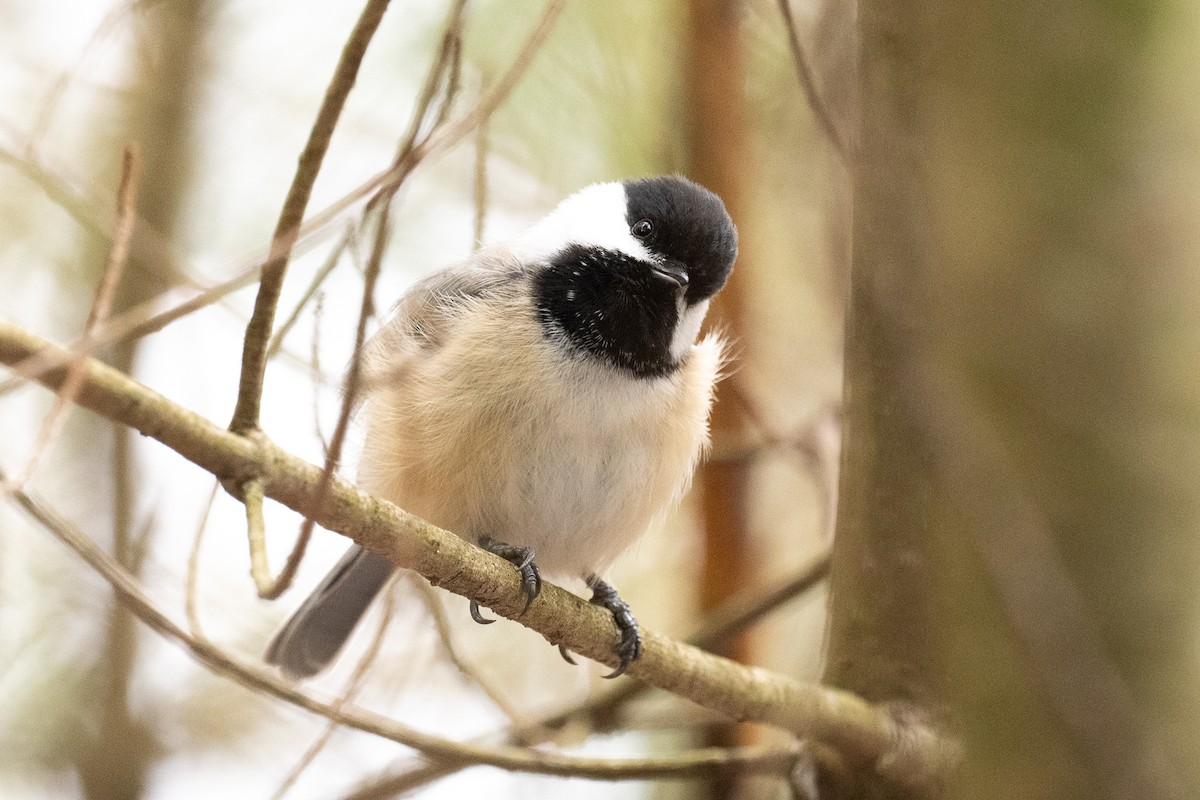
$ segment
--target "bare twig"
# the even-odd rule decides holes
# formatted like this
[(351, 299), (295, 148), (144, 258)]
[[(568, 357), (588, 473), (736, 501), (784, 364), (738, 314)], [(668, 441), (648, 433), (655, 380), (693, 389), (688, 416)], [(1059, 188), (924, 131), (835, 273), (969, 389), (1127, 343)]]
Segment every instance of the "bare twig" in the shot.
[(298, 321), (304, 310), (314, 298), (324, 282), (340, 262), (341, 257), (357, 233), (356, 225), (349, 225), (343, 235), (331, 250), (325, 261), (314, 275), (305, 292), (286, 319), (275, 331), (267, 348), (267, 360), (271, 359), (280, 352), (285, 338)]
[(447, 26), (446, 48), (447, 70), (445, 85), (437, 116), (430, 130), (441, 128), (445, 123), (461, 86), (463, 15), (466, 0), (456, 0), (450, 11), (450, 22)]
[[(316, 522), (464, 597), (474, 600), (581, 655), (614, 667), (616, 631), (609, 613), (547, 581), (537, 601), (526, 610), (517, 572), (510, 564), (339, 479), (332, 478), (326, 502), (315, 508), (310, 501), (324, 471), (279, 449), (263, 435), (253, 441), (224, 430), (94, 359), (83, 361), (85, 378), (77, 398), (78, 403), (149, 435), (225, 481), (244, 482), (250, 475), (262, 479), (266, 495), (297, 511), (311, 513)], [(872, 764), (900, 780), (918, 783), (941, 776), (957, 757), (957, 749), (923, 724), (900, 718), (847, 692), (805, 683), (714, 656), (646, 630), (643, 655), (629, 667), (629, 675), (731, 717), (773, 725), (836, 747), (855, 763)], [(55, 346), (11, 324), (0, 322), (0, 362), (11, 364)], [(309, 708), (312, 699), (294, 690), (282, 693), (252, 674), (251, 683)], [(66, 378), (61, 368), (41, 376), (38, 381), (56, 390)], [(230, 662), (226, 653), (210, 656), (219, 664)]]
[(321, 444), (323, 455), (328, 459), (330, 452), (330, 444), (325, 435), (322, 427), (320, 411), (320, 389), (322, 372), (320, 358), (320, 334), (324, 309), (323, 295), (319, 294), (316, 299), (314, 306), (313, 319), (313, 334), (311, 339), (310, 356), (311, 371), (314, 385), (312, 408), (314, 432)]
[(198, 522), (189, 554), (187, 565), (185, 589), (185, 613), (190, 634), (200, 640), (205, 640), (199, 614), (198, 603), (199, 561), (202, 544), (209, 516), (221, 484), (215, 480)]
[(263, 506), (264, 502), (264, 491), (263, 482), (257, 478), (251, 478), (241, 485), (242, 499), (246, 513), (252, 577), (255, 583), (259, 597), (272, 600), (276, 595), (275, 591), (283, 582), (283, 574), (278, 581), (272, 578), (267, 558), (265, 522)]
[(488, 149), (488, 127), (486, 122), (479, 126), (476, 132), (475, 146), (473, 200), (474, 210), (473, 241), (472, 251), (477, 250), (482, 244), (484, 235), (488, 200), (487, 161)]
[(262, 278), (253, 313), (245, 334), (241, 375), (237, 403), (229, 428), (236, 433), (245, 434), (258, 428), (267, 348), (288, 263), (297, 239), (311, 193), (335, 128), (369, 44), (381, 21), (390, 0), (368, 0), (344, 48), (304, 149), (273, 235), (269, 256), (262, 270)]
[(784, 21), (793, 62), (801, 85), (817, 125), (841, 160), (845, 163), (849, 163), (849, 155), (844, 138), (837, 128), (821, 96), (801, 43), (789, 0), (778, 0), (778, 5)]
[(347, 704), (338, 706), (318, 700), (279, 680), (273, 673), (189, 635), (151, 603), (132, 576), (80, 530), (41, 501), (20, 490), (12, 496), (23, 510), (83, 559), (108, 582), (126, 607), (157, 633), (180, 644), (208, 669), (230, 678), (249, 689), (278, 698), (330, 720), (417, 749), (430, 758), (463, 764), (482, 764), (515, 771), (606, 780), (635, 780), (690, 777), (732, 767), (756, 773), (787, 774), (794, 764), (799, 748), (747, 748), (736, 750), (698, 750), (673, 757), (619, 760), (579, 758), (547, 752), (508, 747), (489, 748), (467, 743), (457, 743), (417, 731), (372, 712)]
[[(81, 337), (86, 341), (93, 337), (96, 330), (108, 318), (114, 296), (128, 257), (130, 240), (136, 219), (136, 204), (141, 165), (137, 144), (130, 144), (124, 152), (121, 177), (117, 195), (116, 212), (111, 245)], [(24, 486), (36, 470), (42, 456), (52, 448), (66, 418), (65, 411), (73, 401), (82, 379), (78, 365), (79, 355), (69, 368), (67, 378), (60, 390), (51, 409), (44, 419), (27, 462), (12, 480), (12, 486)]]

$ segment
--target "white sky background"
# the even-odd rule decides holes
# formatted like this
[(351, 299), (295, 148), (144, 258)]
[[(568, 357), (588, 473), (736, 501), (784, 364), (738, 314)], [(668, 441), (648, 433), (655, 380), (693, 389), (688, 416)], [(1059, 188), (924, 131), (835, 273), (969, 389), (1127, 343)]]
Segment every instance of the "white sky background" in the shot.
[[(209, 283), (230, 275), (266, 244), (313, 114), (360, 4), (310, 1), (286, 4), (247, 1), (226, 3), (217, 13), (210, 37), (217, 43), (200, 97), (197, 167), (187, 201), (187, 228), (178, 244), (198, 282)], [(130, 54), (132, 41), (122, 24), (88, 46), (112, 5), (99, 2), (6, 2), (0, 3), (0, 145), (21, 153), (51, 84), (66, 71), (80, 69), (37, 146), (38, 160), (73, 188), (110, 206), (116, 178), (94, 172), (97, 142), (133, 71), (148, 65)], [(268, 797), (323, 723), (275, 701), (261, 701), (200, 669), (181, 650), (143, 631), (133, 710), (146, 712), (170, 752), (152, 774), (148, 798)], [(94, 633), (108, 595), (59, 545), (7, 507), (0, 510), (0, 730), (8, 757), (0, 756), (0, 795), (9, 798), (75, 797), (79, 790), (73, 774), (26, 761), (33, 730), (6, 726), (51, 660), (66, 659)], [(445, 4), (427, 1), (395, 3), (370, 51), (309, 208), (318, 210), (387, 164), (409, 112), (424, 62)], [(426, 613), (411, 593), (400, 609), (375, 682), (362, 701), (416, 726), (458, 737), (493, 729), (503, 720), (480, 695), (439, 662)], [(228, 420), (236, 392), (242, 330), (254, 297), (245, 289), (221, 304), (177, 323), (142, 344), (137, 376), (156, 390), (221, 424)], [(345, 546), (342, 538), (319, 532), (294, 590), (278, 604), (257, 601), (250, 582), (240, 506), (221, 494), (212, 516), (202, 564), (202, 611), (209, 636), (246, 654), (258, 654), (271, 631)], [(79, 252), (71, 221), (10, 167), (3, 165), (0, 174), (6, 204), (18, 192), (29, 209), (21, 238), (0, 245), (0, 271), (18, 290), (0, 297), (0, 316), (62, 342), (78, 332), (85, 312), (65, 314), (54, 270)], [(413, 277), (471, 252), (470, 148), (425, 170), (401, 196), (393, 251), (376, 297), (384, 309)], [(136, 449), (146, 507), (160, 532), (145, 571), (147, 588), (157, 603), (181, 620), (186, 552), (210, 484), (196, 467), (156, 443), (142, 440)], [(321, 452), (313, 431), (313, 385), (306, 364), (313, 326), (305, 320), (290, 339), (298, 359), (273, 362), (262, 411), (270, 435), (293, 451), (317, 461)], [(558, 686), (546, 706), (580, 700), (595, 669), (568, 667), (540, 638), (504, 621), (485, 630), (467, 621), (465, 600), (445, 603), (458, 630), (475, 638), (463, 646), (479, 661), (518, 641), (531, 653), (531, 681)], [(330, 797), (404, 753), (401, 747), (353, 732), (339, 735), (288, 797)], [(478, 768), (428, 789), (422, 797), (511, 796), (636, 797), (644, 791), (639, 785), (571, 781), (569, 785)], [(108, 537), (107, 499), (91, 496), (96, 482), (68, 458), (46, 458), (34, 485), (96, 539)], [(327, 287), (321, 336), (323, 367), (336, 380), (346, 362), (359, 300), (359, 276), (344, 264)], [(489, 218), (490, 239), (512, 233), (553, 204), (558, 192), (499, 162), (491, 178), (506, 189)], [(0, 458), (10, 472), (21, 465), (50, 396), (35, 389), (3, 400)], [(286, 313), (328, 251), (327, 244), (293, 263), (280, 313)], [(269, 508), (273, 568), (278, 569), (297, 527), (294, 515)], [(637, 755), (635, 735), (590, 745), (592, 753)], [(337, 393), (329, 389), (320, 396), (320, 413), (327, 436), (337, 415)], [(354, 650), (333, 674), (314, 684), (330, 695), (347, 679)], [(514, 680), (512, 665), (481, 664), (498, 681)], [(397, 71), (397, 53), (420, 68)], [(48, 574), (72, 576), (48, 591)], [(222, 743), (223, 727), (245, 730)], [(62, 608), (32, 613), (48, 600)]]

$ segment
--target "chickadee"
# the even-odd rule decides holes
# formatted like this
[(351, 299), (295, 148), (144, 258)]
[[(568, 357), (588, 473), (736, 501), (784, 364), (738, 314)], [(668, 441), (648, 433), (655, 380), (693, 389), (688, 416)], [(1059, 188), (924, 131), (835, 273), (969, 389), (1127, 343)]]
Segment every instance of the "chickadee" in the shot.
[[(366, 438), (358, 477), (361, 487), (500, 556), (520, 569), (527, 608), (541, 589), (541, 570), (554, 577), (584, 577), (596, 603), (610, 610), (621, 634), (615, 678), (641, 653), (641, 637), (630, 609), (598, 574), (684, 492), (708, 439), (708, 416), (722, 358), (722, 342), (715, 334), (696, 341), (710, 300), (725, 283), (737, 254), (737, 232), (721, 200), (709, 190), (677, 176), (595, 184), (577, 192), (517, 239), (480, 250), (466, 262), (433, 274), (412, 286), (364, 350)], [(271, 641), (265, 659), (295, 678), (312, 676), (332, 661), (395, 567), (384, 558), (354, 545)], [(471, 602), (472, 618), (487, 623), (476, 605)]]

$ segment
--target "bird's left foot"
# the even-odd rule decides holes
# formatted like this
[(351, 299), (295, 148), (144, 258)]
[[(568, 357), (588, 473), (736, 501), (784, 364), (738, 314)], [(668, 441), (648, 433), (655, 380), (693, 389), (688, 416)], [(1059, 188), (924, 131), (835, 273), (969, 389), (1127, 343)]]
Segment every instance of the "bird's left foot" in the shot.
[[(527, 547), (517, 546), (498, 541), (485, 536), (480, 538), (478, 543), (481, 548), (510, 562), (520, 573), (522, 591), (526, 598), (526, 603), (521, 613), (524, 614), (541, 591), (542, 583), (539, 569), (534, 561), (534, 551)], [(490, 624), (496, 620), (482, 617), (477, 601), (470, 600), (470, 613), (473, 620), (480, 624)]]
[(586, 577), (587, 586), (594, 592), (590, 602), (609, 610), (612, 614), (620, 636), (616, 651), (620, 661), (618, 666), (613, 672), (603, 677), (610, 679), (623, 675), (631, 663), (641, 655), (642, 639), (637, 621), (627, 603), (619, 597), (617, 592), (611, 585), (593, 574)]

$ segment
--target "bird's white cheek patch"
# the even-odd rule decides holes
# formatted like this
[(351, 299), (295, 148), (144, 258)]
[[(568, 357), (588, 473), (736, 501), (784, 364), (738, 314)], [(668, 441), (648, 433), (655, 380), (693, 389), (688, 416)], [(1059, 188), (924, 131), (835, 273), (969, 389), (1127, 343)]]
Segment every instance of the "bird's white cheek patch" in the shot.
[(626, 198), (624, 184), (614, 182), (590, 185), (562, 201), (558, 207), (529, 230), (511, 243), (526, 260), (534, 261), (550, 257), (570, 243), (619, 251), (640, 260), (651, 260), (651, 256), (644, 246), (631, 235), (625, 216)]
[(695, 343), (709, 305), (708, 299), (690, 307), (686, 306), (685, 302), (681, 297), (680, 302), (681, 308), (680, 315), (673, 334), (670, 349), (672, 358), (677, 361), (681, 359)]

